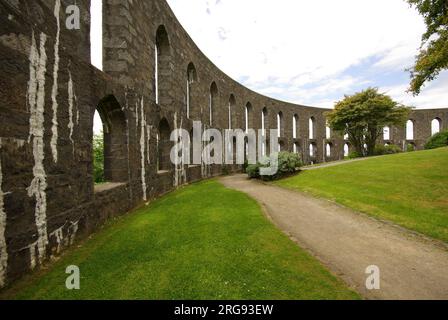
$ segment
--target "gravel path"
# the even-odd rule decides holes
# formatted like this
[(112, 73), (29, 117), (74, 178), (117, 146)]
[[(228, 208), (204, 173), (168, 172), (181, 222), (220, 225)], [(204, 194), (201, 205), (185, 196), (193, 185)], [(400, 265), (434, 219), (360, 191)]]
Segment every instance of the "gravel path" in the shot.
[[(368, 299), (448, 299), (448, 250), (445, 244), (425, 238), (392, 224), (380, 221), (325, 200), (316, 198), (297, 192), (248, 180), (244, 174), (220, 178), (220, 181), (226, 186), (246, 193), (259, 202), (276, 225), (298, 243), (300, 247), (311, 253), (355, 290)], [(373, 265), (378, 266), (380, 270), (381, 290), (366, 290), (366, 268)]]

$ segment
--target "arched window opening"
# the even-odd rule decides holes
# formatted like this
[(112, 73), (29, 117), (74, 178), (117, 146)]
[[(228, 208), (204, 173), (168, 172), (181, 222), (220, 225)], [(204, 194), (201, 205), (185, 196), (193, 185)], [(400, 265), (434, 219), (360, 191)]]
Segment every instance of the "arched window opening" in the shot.
[(328, 120), (326, 123), (326, 139), (331, 139), (331, 129), (328, 123)]
[(128, 142), (127, 140), (126, 117), (115, 97), (111, 95), (103, 98), (97, 107), (94, 117), (93, 134), (93, 142), (92, 140), (94, 162), (93, 160), (93, 175), (95, 183), (114, 182), (123, 182), (128, 181), (127, 158), (128, 160), (127, 146)]
[(432, 120), (431, 127), (431, 134), (433, 135), (438, 134), (441, 130), (441, 120), (438, 118), (436, 118)]
[(245, 110), (245, 130), (246, 134), (248, 134), (250, 129), (252, 125), (251, 120), (252, 106), (250, 102), (249, 101), (246, 105)]
[(236, 99), (234, 95), (232, 94), (231, 94), (229, 99), (228, 114), (228, 121), (229, 121), (228, 125), (229, 129), (232, 129), (233, 125), (232, 124), (233, 118), (232, 120), (232, 115), (235, 109), (236, 105)]
[(211, 85), (210, 89), (209, 102), (210, 122), (210, 126), (214, 125), (213, 124), (214, 116), (214, 110), (218, 103), (218, 88), (215, 82), (214, 81)]
[(313, 117), (312, 116), (309, 120), (309, 139), (313, 140), (314, 139), (316, 138), (315, 131), (315, 118)]
[(192, 86), (197, 80), (197, 75), (195, 67), (193, 63), (190, 63), (187, 68), (187, 83), (186, 104), (186, 112), (187, 118), (190, 118), (191, 114), (191, 110), (192, 92)]
[(316, 156), (317, 151), (316, 149), (316, 145), (313, 143), (312, 142), (309, 146), (309, 154), (311, 158), (315, 158)]
[(280, 141), (278, 147), (279, 147), (278, 151), (281, 152), (285, 150), (285, 145), (283, 141)]
[(277, 122), (278, 136), (279, 138), (283, 136), (283, 113), (281, 112), (280, 111), (277, 115)]
[(344, 157), (348, 157), (350, 153), (350, 148), (349, 144), (345, 144), (344, 147)]
[(412, 142), (410, 144), (409, 142), (406, 146), (406, 152), (412, 152), (416, 150), (416, 144)]
[(91, 19), (91, 28), (90, 32), (91, 50), (90, 48), (91, 56), (91, 64), (100, 70), (103, 70), (103, 25), (102, 0), (95, 1), (91, 1), (90, 13)]
[(389, 141), (391, 136), (390, 133), (390, 127), (386, 126), (385, 128), (384, 126), (383, 133), (383, 140), (385, 141)]
[(168, 171), (172, 168), (171, 163), (170, 154), (172, 146), (172, 142), (170, 140), (171, 130), (168, 122), (165, 118), (160, 121), (158, 128), (158, 141), (157, 145), (158, 153), (158, 171)]
[(300, 148), (298, 143), (296, 143), (298, 142), (294, 143), (293, 148), (293, 152), (297, 154), (299, 153)]
[(408, 120), (406, 126), (406, 140), (411, 141), (409, 140), (414, 140), (414, 122), (412, 120)]
[(326, 157), (331, 157), (332, 155), (332, 145), (329, 143), (327, 143), (326, 146)]
[(299, 119), (297, 114), (296, 113), (293, 117), (293, 139), (297, 139), (298, 135), (298, 125)]
[(268, 132), (266, 132), (268, 125), (267, 127), (267, 123), (268, 115), (267, 108), (263, 108), (261, 116), (262, 116), (262, 124), (261, 122), (262, 128), (262, 134), (265, 138), (267, 136), (266, 133)]
[[(160, 102), (161, 93), (169, 88), (165, 78), (169, 75), (170, 44), (169, 40), (168, 35), (164, 26), (162, 25), (157, 29), (156, 36), (156, 42), (154, 55), (155, 59), (154, 64), (154, 83), (155, 101), (158, 105)], [(164, 85), (168, 86), (165, 89)]]
[(104, 174), (104, 134), (103, 127), (104, 125), (100, 115), (97, 110), (95, 110), (94, 121), (94, 129), (93, 144), (94, 176), (94, 180), (95, 184), (100, 184), (106, 182)]

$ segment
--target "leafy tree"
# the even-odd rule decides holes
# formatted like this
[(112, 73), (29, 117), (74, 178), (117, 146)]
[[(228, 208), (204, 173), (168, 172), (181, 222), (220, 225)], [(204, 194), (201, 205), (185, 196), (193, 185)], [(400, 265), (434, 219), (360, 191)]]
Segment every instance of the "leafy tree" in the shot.
[(434, 80), (441, 71), (448, 68), (448, 0), (407, 0), (410, 5), (415, 7), (423, 17), (427, 26), (427, 31), (423, 34), (420, 50), (416, 58), (415, 66), (410, 70), (411, 74), (411, 83), (409, 91), (416, 95), (420, 93), (425, 82)]
[[(377, 88), (370, 88), (350, 96), (346, 96), (343, 100), (337, 103), (334, 110), (326, 114), (330, 127), (334, 130), (343, 134), (347, 134), (350, 142), (354, 148), (356, 153), (361, 156), (369, 156), (374, 155), (377, 140), (382, 135), (384, 127), (389, 126), (404, 126), (410, 112), (410, 108), (404, 106), (392, 100), (389, 96), (379, 93)], [(367, 145), (367, 149), (363, 146)]]
[(102, 132), (99, 134), (95, 134), (93, 140), (93, 147), (94, 169), (94, 181), (96, 184), (103, 183), (105, 182), (104, 169), (104, 136)]

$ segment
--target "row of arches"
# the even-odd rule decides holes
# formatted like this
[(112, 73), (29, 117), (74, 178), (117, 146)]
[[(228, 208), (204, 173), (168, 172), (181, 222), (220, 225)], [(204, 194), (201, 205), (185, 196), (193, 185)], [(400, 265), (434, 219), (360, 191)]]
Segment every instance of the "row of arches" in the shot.
[[(416, 130), (415, 125), (415, 121), (410, 119), (406, 123), (406, 133), (405, 131), (406, 140), (409, 141), (415, 140), (416, 133), (415, 130)], [(431, 122), (431, 136), (432, 136), (440, 132), (442, 127), (442, 122), (440, 118), (434, 118)], [(387, 126), (383, 129), (383, 140), (386, 141), (391, 141), (392, 139), (392, 135), (391, 128)]]
[[(155, 103), (160, 104), (163, 91), (163, 86), (164, 78), (170, 69), (169, 63), (170, 61), (169, 57), (171, 53), (169, 37), (165, 27), (162, 24), (157, 30), (156, 34), (155, 57), (154, 85), (155, 97)], [(194, 85), (198, 82), (198, 76), (197, 69), (192, 61), (187, 65), (186, 76), (186, 97), (185, 102), (186, 108), (185, 112), (188, 119), (193, 118), (192, 110), (193, 108)], [(209, 117), (208, 121), (211, 127), (216, 117), (216, 108), (219, 102), (219, 90), (215, 80), (210, 84), (209, 95), (209, 102), (208, 111)], [(228, 128), (233, 130), (234, 126), (233, 117), (236, 105), (236, 97), (231, 93), (228, 103)], [(244, 109), (245, 117), (245, 130), (247, 133), (249, 129), (254, 127), (252, 116), (253, 108), (251, 103), (247, 102)], [(285, 136), (283, 119), (284, 117), (282, 112), (277, 113), (277, 128), (279, 131), (279, 137)], [(309, 120), (309, 139), (316, 139), (316, 119), (312, 116)], [(296, 113), (293, 117), (293, 135), (294, 139), (298, 139), (298, 128), (299, 118)], [(265, 107), (262, 112), (262, 129), (264, 133), (267, 129), (267, 110)], [(327, 139), (330, 139), (329, 129), (327, 126)]]

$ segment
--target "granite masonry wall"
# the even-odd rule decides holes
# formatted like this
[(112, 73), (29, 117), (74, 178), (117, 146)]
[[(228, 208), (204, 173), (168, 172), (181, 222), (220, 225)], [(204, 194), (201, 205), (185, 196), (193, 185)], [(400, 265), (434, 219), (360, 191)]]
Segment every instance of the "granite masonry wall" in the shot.
[[(69, 246), (94, 232), (106, 221), (133, 209), (183, 185), (227, 172), (241, 172), (241, 166), (200, 165), (174, 166), (169, 160), (171, 130), (181, 128), (191, 132), (193, 121), (202, 121), (205, 125), (222, 130), (232, 128), (246, 129), (246, 109), (249, 127), (261, 130), (263, 112), (266, 129), (277, 128), (277, 116), (281, 114), (281, 150), (297, 150), (305, 163), (340, 160), (344, 157), (344, 139), (333, 132), (328, 138), (324, 115), (328, 110), (291, 104), (265, 97), (246, 88), (225, 75), (200, 51), (182, 27), (164, 0), (103, 0), (104, 72), (98, 70), (90, 64), (90, 0), (0, 0), (0, 215), (0, 288), (36, 269)], [(448, 128), (448, 109), (413, 111), (414, 135), (412, 140), (406, 140), (405, 128), (392, 128), (389, 142), (403, 146), (412, 143), (420, 150), (431, 134), (431, 120), (440, 119), (442, 129)], [(93, 120), (96, 109), (103, 119), (105, 138), (105, 175), (108, 183), (98, 186), (93, 184)], [(74, 3), (80, 9), (80, 28), (69, 29), (66, 23), (74, 12)], [(297, 136), (293, 137), (293, 117), (297, 118)], [(313, 138), (309, 133), (310, 118), (314, 121)], [(315, 151), (310, 157), (310, 145), (314, 145)], [(331, 145), (331, 154), (327, 154), (327, 144)]]

